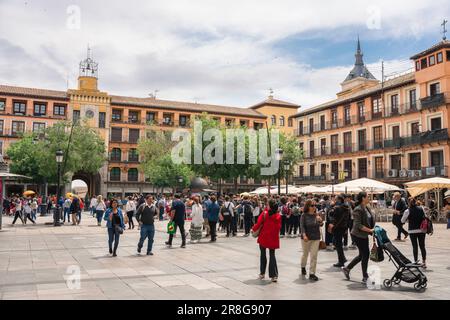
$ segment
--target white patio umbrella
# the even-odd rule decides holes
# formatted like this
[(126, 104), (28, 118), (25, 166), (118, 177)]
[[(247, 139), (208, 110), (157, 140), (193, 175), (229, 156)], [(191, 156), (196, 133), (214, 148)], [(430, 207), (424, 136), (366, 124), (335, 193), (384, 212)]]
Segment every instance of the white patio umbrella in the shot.
[(326, 193), (325, 188), (326, 187), (322, 187), (311, 185), (310, 186), (306, 186), (302, 187), (299, 188), (299, 193), (308, 193), (317, 194)]
[(338, 184), (334, 186), (335, 190), (339, 190), (339, 192), (345, 192), (345, 188), (347, 188), (347, 192), (357, 192), (357, 190), (363, 191), (371, 193), (383, 193), (389, 191), (396, 191), (401, 190), (399, 187), (376, 180), (367, 178), (362, 178), (353, 180)]
[[(410, 182), (405, 184), (407, 187), (407, 191), (414, 197), (416, 196), (432, 190), (439, 191), (446, 188), (450, 189), (450, 179), (441, 177), (436, 177), (430, 178)], [(438, 196), (438, 210), (440, 210), (440, 199)]]

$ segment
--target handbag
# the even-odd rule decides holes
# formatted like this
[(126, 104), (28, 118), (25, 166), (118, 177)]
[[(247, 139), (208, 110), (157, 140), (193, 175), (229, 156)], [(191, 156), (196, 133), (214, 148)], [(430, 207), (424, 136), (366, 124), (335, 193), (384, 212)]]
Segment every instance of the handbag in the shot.
[(263, 227), (265, 220), (265, 213), (263, 216), (263, 222), (260, 226), (256, 231), (252, 231), (252, 236), (255, 238), (257, 238), (259, 235)]
[(321, 228), (320, 230), (320, 234), (321, 238), (319, 244), (319, 250), (323, 250), (327, 249), (327, 247), (326, 243), (323, 239), (323, 233)]
[(169, 221), (167, 227), (167, 233), (170, 234), (175, 234), (176, 230), (175, 227), (175, 223), (173, 221)]
[(129, 219), (127, 214), (124, 214), (123, 216), (124, 224), (128, 224), (129, 223)]
[(123, 234), (123, 228), (119, 225), (115, 225), (115, 231), (120, 234)]
[(374, 262), (382, 262), (384, 259), (384, 254), (382, 248), (378, 246), (375, 238), (374, 237), (372, 248), (370, 254), (370, 260)]

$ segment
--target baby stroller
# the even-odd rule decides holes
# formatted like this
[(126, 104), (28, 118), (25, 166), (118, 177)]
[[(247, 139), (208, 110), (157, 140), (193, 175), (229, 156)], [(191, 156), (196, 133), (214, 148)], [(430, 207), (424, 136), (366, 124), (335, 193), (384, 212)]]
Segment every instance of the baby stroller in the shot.
[(383, 284), (385, 288), (391, 288), (393, 284), (399, 285), (401, 281), (408, 283), (414, 283), (414, 288), (418, 291), (427, 288), (427, 278), (420, 269), (421, 265), (413, 263), (400, 252), (391, 242), (388, 238), (385, 230), (378, 226), (375, 226), (374, 235), (378, 246), (382, 248), (385, 253), (393, 263), (397, 270), (392, 278), (384, 280)]

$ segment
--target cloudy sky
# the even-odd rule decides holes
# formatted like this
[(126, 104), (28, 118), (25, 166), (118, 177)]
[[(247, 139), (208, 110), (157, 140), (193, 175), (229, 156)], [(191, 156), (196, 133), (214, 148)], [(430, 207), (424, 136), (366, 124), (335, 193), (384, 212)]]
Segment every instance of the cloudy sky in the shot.
[(406, 71), (411, 67), (410, 56), (438, 42), (442, 37), (440, 24), (444, 18), (450, 18), (450, 7), (447, 0), (422, 1), (414, 0), (385, 0), (371, 1), (361, 0), (331, 1), (273, 0), (131, 0), (124, 1), (88, 0), (0, 0), (0, 83), (4, 84), (66, 90), (68, 81), (71, 88), (76, 87), (79, 61), (86, 56), (87, 44), (92, 47), (94, 59), (99, 62), (99, 89), (115, 94), (143, 97), (157, 89), (159, 98), (247, 107), (263, 100), (268, 94), (268, 89), (273, 88), (275, 97), (300, 104), (306, 108), (334, 98), (340, 84), (353, 66), (357, 34), (361, 38), (365, 62), (376, 77), (381, 78), (381, 60), (386, 61), (387, 74)]

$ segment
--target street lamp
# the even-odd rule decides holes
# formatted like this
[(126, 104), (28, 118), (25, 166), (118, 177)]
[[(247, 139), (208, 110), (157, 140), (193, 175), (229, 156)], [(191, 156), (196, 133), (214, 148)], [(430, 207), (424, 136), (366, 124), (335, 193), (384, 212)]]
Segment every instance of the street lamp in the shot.
[[(344, 169), (344, 179), (346, 182), (349, 176), (349, 171), (348, 169)], [(347, 194), (347, 185), (345, 188), (345, 194)]]
[(279, 148), (275, 150), (275, 159), (278, 163), (278, 195), (282, 194), (281, 193), (281, 177), (280, 162), (283, 156), (283, 150)]
[(286, 180), (285, 178), (286, 186), (286, 196), (288, 193), (288, 182), (290, 166), (290, 161), (288, 160), (284, 160), (284, 167)]
[(54, 226), (60, 226), (60, 209), (59, 204), (60, 194), (60, 190), (61, 170), (61, 165), (63, 161), (64, 156), (63, 151), (59, 150), (57, 151), (56, 152), (57, 174), (57, 191), (56, 204), (56, 208), (54, 212)]
[(184, 180), (182, 176), (177, 176), (177, 181), (180, 188)]
[(334, 195), (334, 186), (335, 174), (333, 171), (330, 176), (332, 185), (332, 195)]

